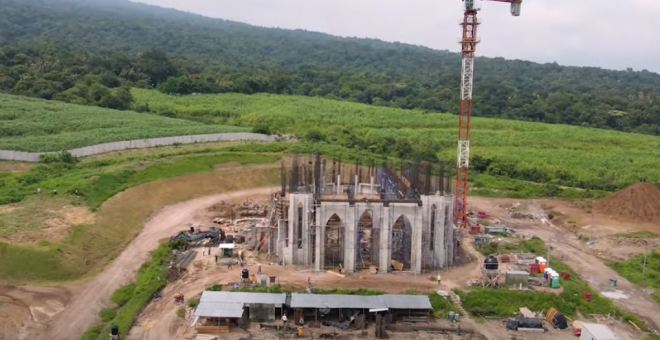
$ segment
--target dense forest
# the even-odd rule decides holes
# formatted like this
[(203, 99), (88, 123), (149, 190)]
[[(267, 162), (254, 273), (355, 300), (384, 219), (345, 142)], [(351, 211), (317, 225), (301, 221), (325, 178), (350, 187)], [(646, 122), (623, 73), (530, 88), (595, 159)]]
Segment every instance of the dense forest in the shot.
[[(186, 94), (195, 92), (212, 93), (237, 92), (249, 94), (263, 92), (327, 97), (384, 106), (445, 112), (457, 112), (460, 54), (399, 43), (389, 43), (371, 39), (342, 38), (306, 31), (263, 28), (120, 0), (0, 0), (0, 40), (3, 46), (0, 56), (0, 90), (52, 99), (124, 109), (130, 101), (125, 86), (155, 87), (166, 93)], [(567, 67), (498, 58), (478, 58), (479, 70), (475, 79), (475, 115), (598, 127), (660, 135), (660, 75), (646, 71), (613, 71), (596, 68)]]

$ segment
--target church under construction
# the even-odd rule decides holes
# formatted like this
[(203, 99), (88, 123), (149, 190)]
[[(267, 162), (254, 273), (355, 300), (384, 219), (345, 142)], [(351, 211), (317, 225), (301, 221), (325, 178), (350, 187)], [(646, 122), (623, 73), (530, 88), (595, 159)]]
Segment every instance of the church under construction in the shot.
[(460, 257), (460, 231), (454, 227), (452, 214), (454, 197), (451, 192), (450, 177), (446, 176), (444, 167), (424, 162), (413, 163), (403, 162), (396, 171), (393, 166), (379, 165), (342, 164), (339, 160), (324, 159), (318, 155), (304, 158), (294, 155), (282, 162), (281, 174), (282, 186), (273, 197), (267, 223), (257, 237), (270, 254), (286, 264), (308, 265), (317, 271), (341, 266), (348, 273), (377, 266), (379, 272), (387, 272), (394, 268), (415, 273), (437, 270), (454, 264)]

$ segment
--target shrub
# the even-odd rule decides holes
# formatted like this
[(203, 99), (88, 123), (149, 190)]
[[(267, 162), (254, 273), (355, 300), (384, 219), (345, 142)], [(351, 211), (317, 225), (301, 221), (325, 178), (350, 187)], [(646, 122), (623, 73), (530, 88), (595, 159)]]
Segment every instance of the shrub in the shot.
[(115, 318), (115, 317), (117, 313), (115, 309), (113, 308), (104, 308), (99, 312), (99, 316), (102, 322), (107, 322)]
[(188, 306), (192, 308), (196, 308), (197, 307), (199, 303), (199, 299), (198, 299), (194, 298), (196, 299), (191, 299), (187, 301)]
[(207, 286), (205, 290), (206, 291), (222, 291), (223, 287), (221, 284), (212, 284), (214, 285)]
[(120, 307), (126, 304), (133, 296), (135, 291), (136, 285), (135, 283), (131, 283), (123, 286), (118, 289), (114, 291), (111, 297), (111, 301), (112, 301)]

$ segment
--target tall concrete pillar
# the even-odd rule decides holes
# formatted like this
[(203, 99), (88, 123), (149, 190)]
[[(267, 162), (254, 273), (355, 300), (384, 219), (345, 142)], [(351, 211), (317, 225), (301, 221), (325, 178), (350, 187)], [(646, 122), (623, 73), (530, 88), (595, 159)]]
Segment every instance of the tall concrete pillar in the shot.
[(370, 179), (370, 190), (369, 195), (374, 195), (374, 183), (375, 181), (374, 176), (371, 176)]
[(324, 256), (325, 218), (325, 212), (321, 205), (318, 209), (316, 213), (316, 238), (315, 261), (315, 271), (322, 271), (324, 266), (324, 261), (323, 263)]
[(322, 161), (321, 166), (320, 183), (317, 185), (320, 185), (320, 194), (325, 194), (326, 188), (326, 173), (325, 162), (323, 162)]
[(358, 194), (359, 184), (359, 179), (358, 175), (355, 175), (355, 179), (354, 192), (354, 197)]
[(351, 273), (355, 271), (356, 253), (356, 234), (357, 236), (356, 210), (353, 206), (346, 210), (346, 220), (343, 220), (344, 224), (344, 263), (343, 265), (344, 269), (347, 273)]
[(391, 265), (391, 230), (392, 226), (390, 222), (391, 218), (391, 207), (384, 207), (382, 217), (380, 221), (380, 240), (379, 263), (379, 271), (382, 273), (387, 273)]
[(342, 189), (341, 191), (342, 186), (341, 181), (341, 175), (337, 175), (336, 190), (335, 195), (341, 195), (342, 193)]
[(416, 206), (414, 215), (411, 222), (412, 236), (411, 234), (412, 239), (411, 256), (411, 271), (413, 274), (417, 274), (421, 273), (422, 265), (422, 251), (428, 251), (428, 249), (422, 249), (422, 241), (424, 221), (423, 216), (423, 210)]

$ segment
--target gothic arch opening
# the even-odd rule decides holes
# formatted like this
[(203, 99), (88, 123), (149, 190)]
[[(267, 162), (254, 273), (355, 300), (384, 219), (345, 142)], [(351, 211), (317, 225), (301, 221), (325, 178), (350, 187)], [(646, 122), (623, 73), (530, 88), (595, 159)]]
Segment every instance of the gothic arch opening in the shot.
[[(392, 229), (391, 248), (392, 253), (391, 258), (393, 261), (397, 261), (402, 264), (404, 270), (409, 270), (411, 266), (412, 238), (412, 227), (410, 221), (405, 215), (401, 215), (395, 222)], [(397, 270), (396, 266), (394, 269)]]
[(359, 268), (368, 268), (370, 264), (378, 264), (379, 236), (379, 229), (374, 227), (373, 210), (369, 209), (364, 211), (358, 221), (357, 237), (358, 243), (356, 261), (356, 266)]
[(344, 267), (344, 253), (345, 233), (343, 224), (341, 219), (337, 214), (333, 214), (327, 221), (325, 225), (324, 250), (324, 267), (337, 268), (341, 262)]

